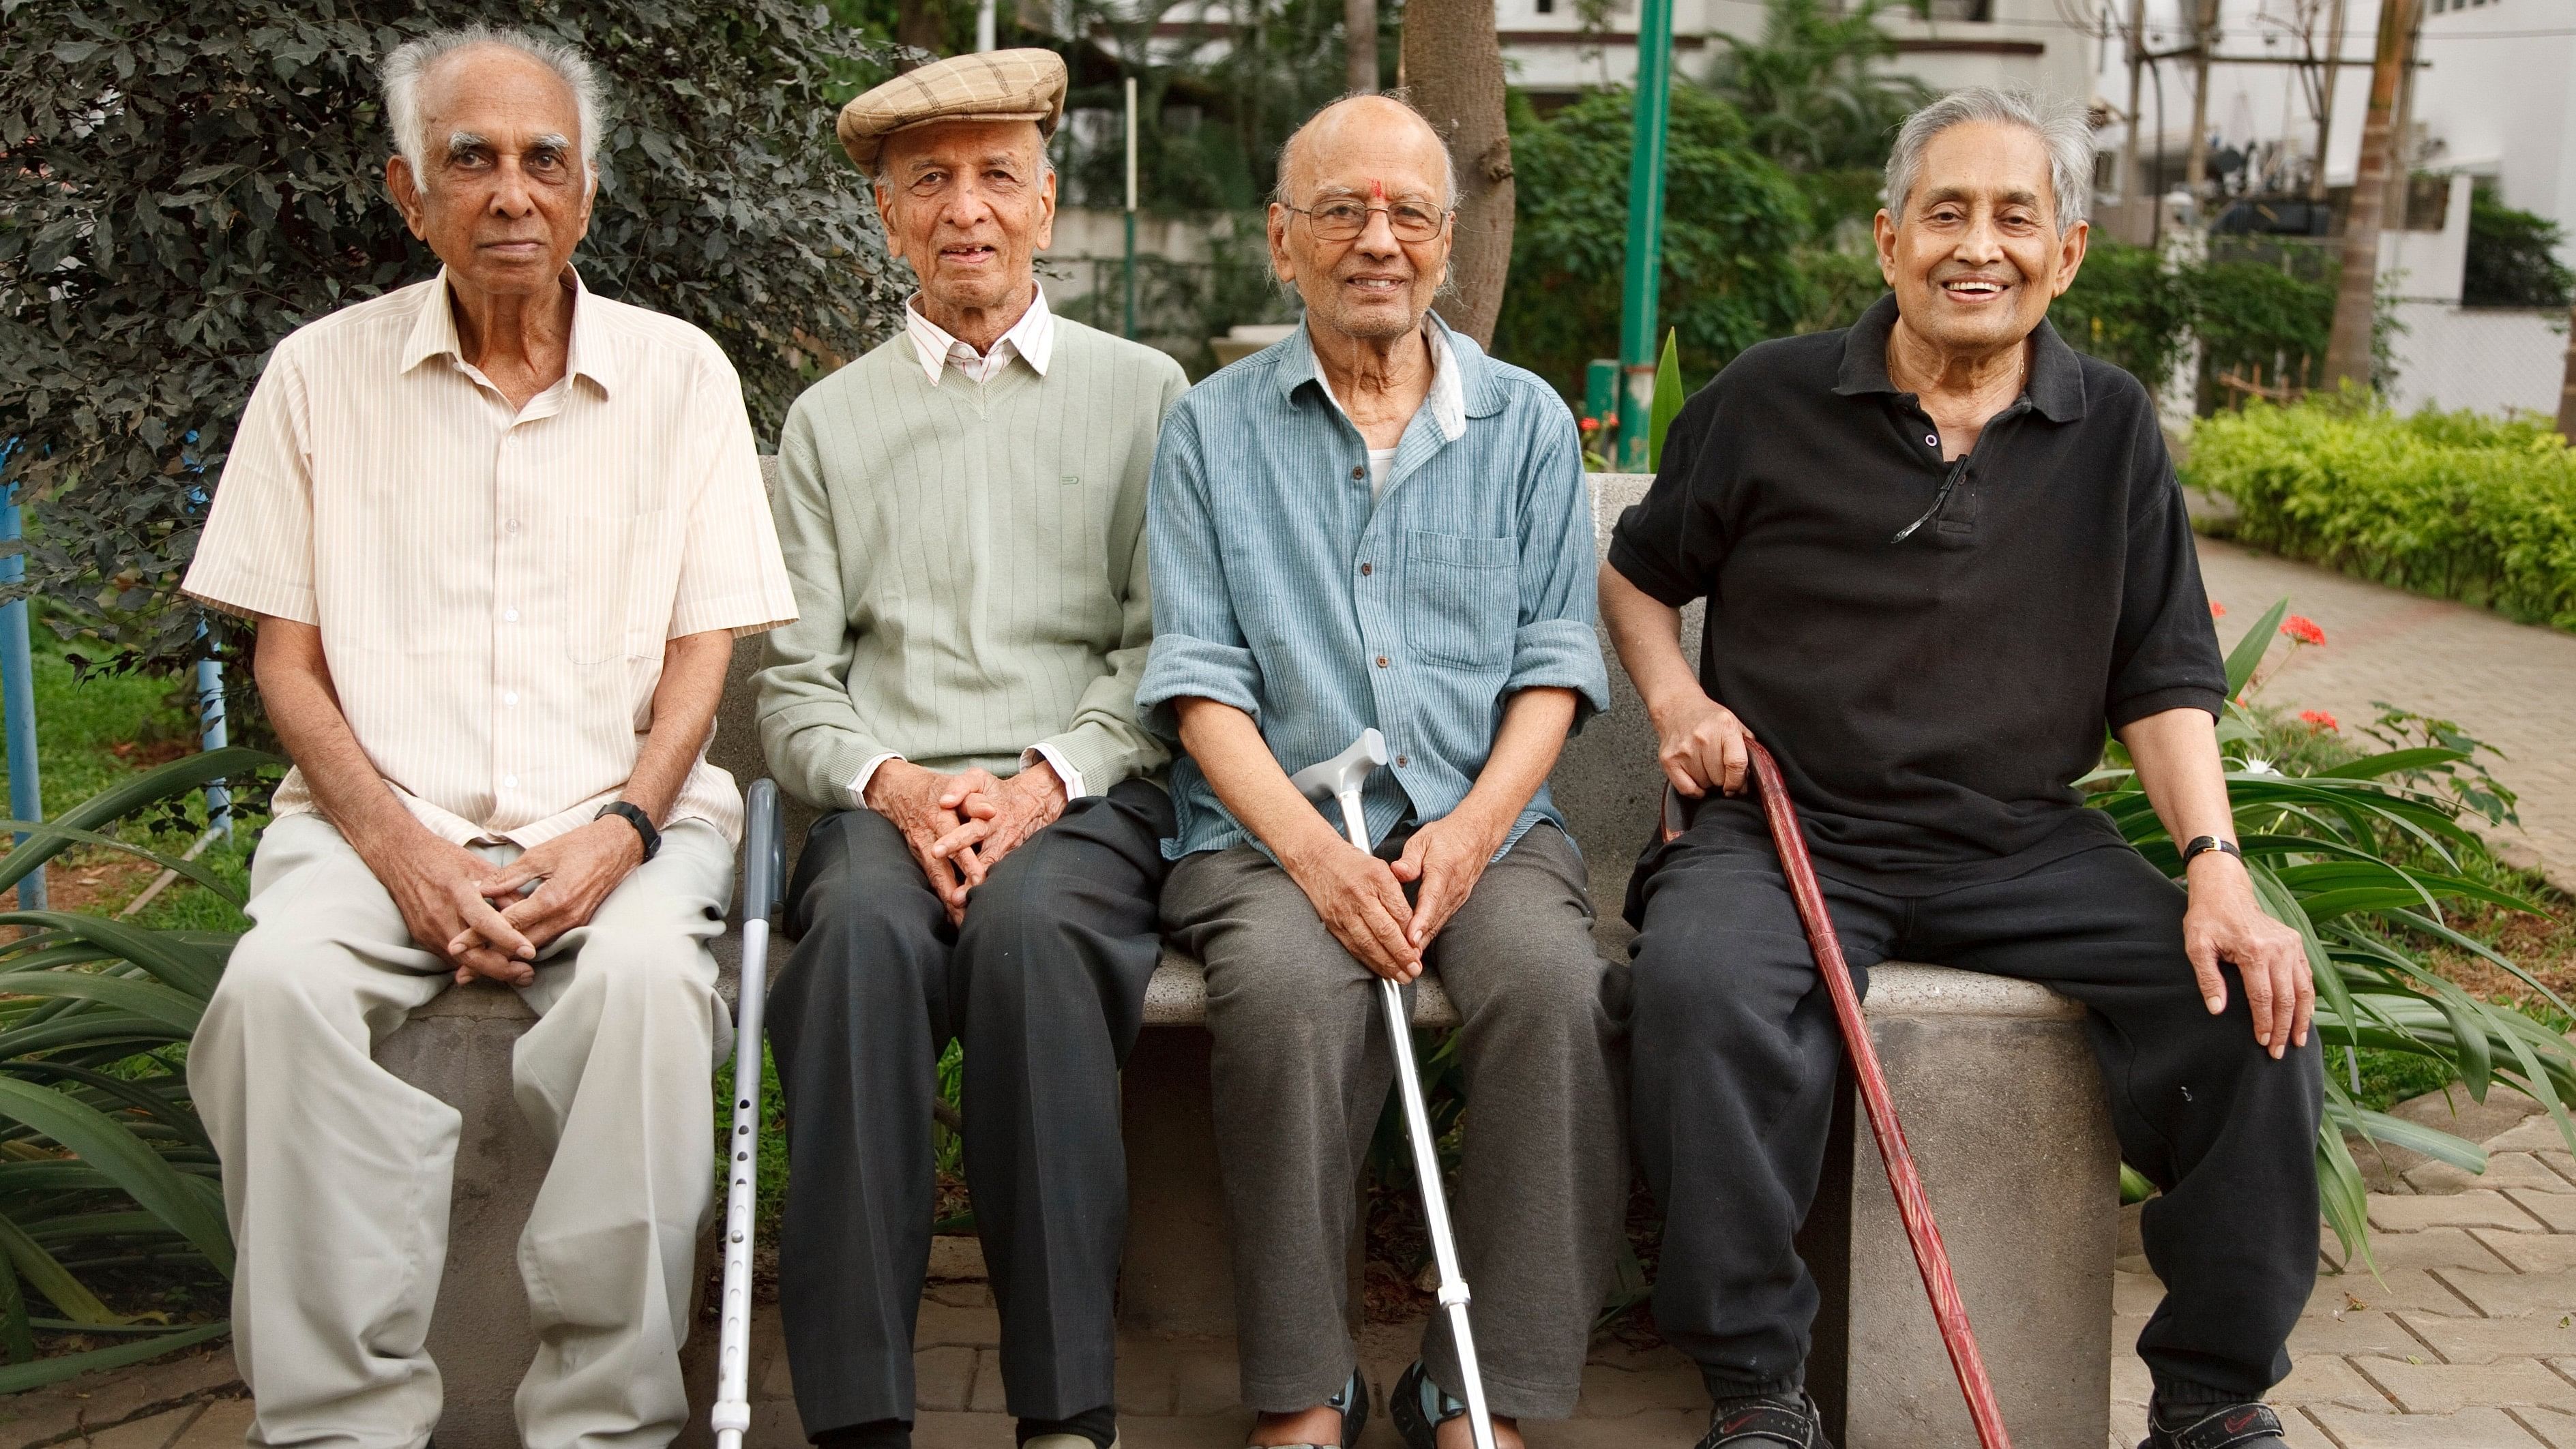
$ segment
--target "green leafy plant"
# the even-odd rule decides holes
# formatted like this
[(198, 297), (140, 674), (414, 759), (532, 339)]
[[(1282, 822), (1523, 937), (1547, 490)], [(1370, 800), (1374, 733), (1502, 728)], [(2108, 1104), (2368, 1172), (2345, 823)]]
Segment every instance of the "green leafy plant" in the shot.
[[(2536, 911), (2532, 904), (2473, 879), (2464, 866), (2488, 848), (2462, 821), (2477, 800), (2508, 810), (2511, 801), (2486, 788), (2470, 742), (2450, 728), (2448, 743), (2402, 744), (2306, 774), (2290, 774), (2259, 752), (2265, 732), (2247, 702), (2259, 664), (2283, 633), (2286, 600), (2260, 618), (2227, 660), (2230, 700), (2219, 733), (2240, 842), (2262, 906), (2303, 938), (2318, 990), (2314, 1030), (2328, 1047), (2389, 1053), (2425, 1059), (2479, 1102), (2499, 1081), (2539, 1101), (2575, 1149), (2576, 1047), (2528, 1013), (2478, 999), (2431, 967), (2410, 942), (2436, 940), (2503, 969), (2564, 1014), (2576, 1014), (2529, 971), (2456, 928), (2445, 909), (2462, 902)], [(2357, 1064), (2351, 1077), (2328, 1074), (2325, 1119), (2315, 1148), (2324, 1212), (2350, 1258), (2370, 1263), (2365, 1185), (2346, 1135), (2416, 1151), (2475, 1173), (2485, 1170), (2484, 1149), (2447, 1132), (2368, 1109), (2358, 1101)], [(2127, 840), (2170, 877), (2183, 874), (2179, 852), (2115, 743), (2102, 768), (2084, 782)], [(2399, 730), (2444, 724), (2392, 711), (2385, 724)], [(2293, 647), (2314, 628), (2292, 619)], [(2133, 1172), (2124, 1172), (2124, 1187), (2143, 1188)]]
[(2364, 396), (2315, 397), (2286, 408), (2258, 403), (2198, 420), (2185, 472), (2188, 483), (2235, 504), (2235, 516), (2218, 527), (2245, 543), (2412, 591), (2482, 605), (2519, 620), (2576, 630), (2576, 454), (2542, 419), (2499, 419), (2468, 412), (2397, 415)]
[[(0, 917), (19, 937), (0, 946), (0, 1250), (10, 1269), (0, 1275), (0, 1394), (40, 1386), (89, 1370), (142, 1360), (224, 1334), (228, 1323), (193, 1324), (113, 1311), (83, 1274), (139, 1266), (230, 1276), (233, 1259), (213, 1147), (189, 1099), (181, 1058), (237, 938), (225, 933), (150, 929), (102, 917), (57, 911), (9, 911)], [(0, 822), (0, 830), (27, 833), (0, 861), (0, 891), (73, 846), (122, 851), (158, 865), (238, 906), (242, 894), (205, 866), (122, 839), (116, 826), (167, 807), (213, 779), (241, 782), (279, 761), (261, 752), (237, 748), (192, 755), (123, 780), (50, 822)], [(37, 1335), (68, 1333), (129, 1339), (106, 1347), (38, 1358)]]
[(1825, 0), (1768, 0), (1761, 36), (1753, 41), (1718, 32), (1720, 48), (1701, 83), (1733, 105), (1746, 122), (1750, 145), (1797, 177), (1810, 200), (1813, 223), (1822, 232), (1845, 220), (1866, 221), (1880, 205), (1881, 174), (1896, 132), (1905, 117), (1937, 94), (1920, 80), (1882, 69), (1897, 53), (1897, 38), (1878, 24), (1879, 14), (1899, 7), (1880, 0), (1828, 4)]
[[(10, 158), (0, 169), (0, 438), (21, 437), (22, 494), (36, 506), (25, 583), (6, 592), (46, 596), (58, 627), (102, 635), (110, 661), (169, 668), (195, 659), (200, 612), (177, 603), (174, 587), (194, 548), (205, 490), (221, 470), (236, 420), (273, 344), (298, 324), (435, 272), (381, 189), (389, 139), (372, 67), (393, 45), (437, 27), (473, 21), (518, 26), (581, 44), (600, 70), (609, 102), (595, 215), (576, 261), (595, 290), (680, 316), (710, 331), (737, 368), (758, 430), (769, 435), (818, 368), (870, 346), (897, 325), (900, 295), (859, 176), (831, 139), (831, 92), (862, 39), (794, 0), (326, 0), (84, 0), (77, 4), (0, 0), (0, 127)], [(239, 643), (239, 625), (214, 619), (219, 643)]]
[(2556, 259), (2565, 236), (2562, 228), (2544, 216), (2506, 206), (2494, 182), (2482, 180), (2473, 185), (2463, 286), (2463, 303), (2469, 306), (2562, 308), (2568, 306), (2576, 275)]

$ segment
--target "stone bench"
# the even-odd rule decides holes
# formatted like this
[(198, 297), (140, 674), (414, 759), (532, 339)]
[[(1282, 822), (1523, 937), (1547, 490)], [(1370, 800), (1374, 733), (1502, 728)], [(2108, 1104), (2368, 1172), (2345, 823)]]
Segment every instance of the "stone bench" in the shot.
[[(2078, 1007), (2038, 987), (1941, 968), (1891, 964), (1874, 971), (1867, 1011), (2011, 1428), (2023, 1444), (2091, 1446), (2106, 1439), (2117, 1155)], [(510, 1396), (534, 1349), (512, 1250), (544, 1165), (509, 1098), (508, 1049), (530, 1017), (512, 993), (468, 987), (450, 991), (380, 1045), (377, 1059), (464, 1111), (447, 1267), (429, 1342), (445, 1379), (448, 1406), (437, 1435), (446, 1449), (513, 1445)], [(1846, 1449), (1972, 1449), (1974, 1443), (1869, 1135), (1846, 1091), (1823, 1188), (1800, 1242), (1825, 1291), (1809, 1380)], [(1157, 971), (1123, 1085), (1133, 1242), (1119, 1292), (1123, 1329), (1178, 1334), (1231, 1334), (1233, 1317), (1224, 1210), (1214, 1170), (1203, 989), (1196, 963), (1173, 952)], [(1623, 960), (1630, 932), (1617, 915), (1629, 867), (1653, 822), (1662, 787), (1642, 707), (1612, 658), (1614, 704), (1569, 745), (1552, 783), (1588, 861), (1603, 954)], [(747, 684), (757, 647), (738, 648), (710, 757), (745, 782), (763, 773)], [(1643, 490), (1644, 478), (1595, 476), (1599, 533)], [(1433, 979), (1416, 994), (1416, 1025), (1453, 1026), (1454, 1013)], [(785, 825), (792, 855), (813, 815), (790, 801)], [(689, 1358), (706, 1358), (713, 1327), (701, 1323)]]

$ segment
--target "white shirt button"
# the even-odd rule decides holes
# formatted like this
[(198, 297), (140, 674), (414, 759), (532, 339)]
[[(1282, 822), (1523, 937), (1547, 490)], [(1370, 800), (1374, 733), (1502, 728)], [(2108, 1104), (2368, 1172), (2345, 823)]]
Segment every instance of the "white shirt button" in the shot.
[(519, 531), (520, 527), (519, 521), (515, 519), (511, 519), (506, 521), (504, 525), (505, 531), (513, 534)]
[(505, 705), (514, 706), (519, 702), (519, 694), (514, 691), (506, 691), (503, 696)]
[(501, 782), (504, 788), (515, 789), (519, 783), (516, 775), (505, 775)]
[(515, 608), (505, 609), (503, 616), (505, 622), (516, 622), (520, 616)]

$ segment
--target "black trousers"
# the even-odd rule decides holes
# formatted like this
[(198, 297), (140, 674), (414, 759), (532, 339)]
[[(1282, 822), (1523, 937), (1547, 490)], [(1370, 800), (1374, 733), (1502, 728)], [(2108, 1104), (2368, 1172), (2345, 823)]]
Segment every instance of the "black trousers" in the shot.
[[(2318, 1039), (2275, 1062), (2255, 1041), (2241, 986), (2231, 968), (2226, 1012), (2209, 1016), (2182, 948), (2183, 894), (2132, 850), (2112, 845), (2048, 861), (2003, 882), (1903, 898), (1824, 878), (1828, 908), (1863, 991), (1867, 967), (1892, 956), (2040, 982), (2084, 1004), (2124, 1157), (2163, 1190), (2143, 1211), (2145, 1253), (2169, 1292), (2137, 1342), (2163, 1396), (2176, 1401), (2256, 1397), (2289, 1373), (2285, 1342), (2312, 1289), (2320, 1242), (2313, 1148), (2323, 1105)], [(1792, 1243), (1816, 1192), (1843, 1051), (1838, 1029), (1758, 809), (1746, 800), (1715, 800), (1682, 837), (1645, 853), (1633, 884), (1632, 1121), (1642, 1164), (1667, 1220), (1653, 1308), (1663, 1334), (1700, 1365), (1716, 1394), (1781, 1392), (1801, 1384), (1819, 1293)]]
[(1023, 1418), (1062, 1419), (1114, 1403), (1114, 1291), (1127, 1225), (1118, 1072), (1139, 1031), (1143, 998), (1159, 955), (1157, 901), (1166, 870), (1158, 842), (1175, 829), (1170, 799), (1156, 784), (1133, 780), (1071, 804), (1060, 819), (1006, 857), (970, 897), (963, 927), (954, 929), (893, 824), (871, 811), (838, 811), (812, 827), (789, 896), (789, 918), (799, 939), (771, 998), (769, 1030), (788, 1104), (791, 1171), (781, 1243), (781, 1305), (799, 1412), (809, 1436), (869, 1421), (914, 1418), (913, 1340), (935, 1208), (932, 1121), (936, 1058), (951, 1038), (963, 1041), (963, 1163), (1000, 1317), (1003, 1380), (1010, 1411)]

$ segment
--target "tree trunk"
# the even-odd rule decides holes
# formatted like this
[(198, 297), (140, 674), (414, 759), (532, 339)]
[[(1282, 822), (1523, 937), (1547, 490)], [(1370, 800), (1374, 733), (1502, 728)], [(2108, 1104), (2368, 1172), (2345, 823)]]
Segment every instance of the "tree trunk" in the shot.
[(2207, 175), (2208, 144), (2208, 93), (2212, 53), (2217, 37), (2218, 0), (2198, 0), (2193, 22), (2194, 45), (2193, 50), (2194, 90), (2190, 136), (2186, 156), (2185, 188), (2191, 199), (2195, 225), (2205, 230), (2210, 223), (2208, 198), (2203, 194)]
[(895, 37), (898, 43), (938, 54), (944, 53), (947, 47), (942, 14), (931, 0), (899, 0), (898, 18)]
[(1345, 0), (1346, 57), (1346, 90), (1352, 94), (1373, 93), (1378, 89), (1379, 49), (1377, 0)]
[(1445, 321), (1486, 347), (1490, 344), (1508, 275), (1514, 219), (1515, 187), (1505, 111), (1505, 79), (1492, 0), (1407, 0), (1401, 40), (1402, 69), (1414, 103), (1448, 142), (1460, 187), (1450, 268), (1454, 291), (1437, 305)]
[(2557, 430), (2564, 437), (2576, 442), (2576, 307), (2571, 307), (2570, 316), (2571, 324), (2562, 385), (2562, 395), (2557, 417)]
[(2328, 385), (2350, 381), (2367, 387), (2372, 381), (2377, 269), (2382, 216), (2395, 144), (2393, 121), (2400, 81), (2411, 59), (2408, 51), (2419, 0), (2385, 0), (2381, 8), (2370, 95), (2342, 248), (2336, 305), (2325, 370)]

